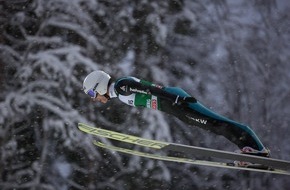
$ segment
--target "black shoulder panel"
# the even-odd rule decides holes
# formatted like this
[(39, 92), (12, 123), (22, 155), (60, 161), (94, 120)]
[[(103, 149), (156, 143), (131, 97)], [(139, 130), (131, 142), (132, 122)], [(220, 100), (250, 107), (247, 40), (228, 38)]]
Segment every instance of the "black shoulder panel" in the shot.
[(130, 87), (133, 83), (137, 82), (135, 81), (131, 78), (127, 77), (123, 77), (125, 78), (121, 78), (117, 80), (114, 86), (115, 90), (116, 93), (121, 95), (125, 95), (126, 96), (132, 94), (132, 92), (130, 92)]

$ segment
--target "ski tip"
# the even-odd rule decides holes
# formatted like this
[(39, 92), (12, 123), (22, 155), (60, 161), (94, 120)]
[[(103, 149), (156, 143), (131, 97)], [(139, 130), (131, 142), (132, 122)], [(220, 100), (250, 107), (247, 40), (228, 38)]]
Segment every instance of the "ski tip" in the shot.
[(77, 127), (80, 129), (80, 127), (84, 124), (82, 123), (78, 123)]
[(89, 126), (87, 124), (79, 122), (78, 125), (78, 127), (84, 127)]
[(78, 126), (77, 126), (79, 130), (84, 131), (87, 127), (88, 129), (88, 125), (87, 125), (83, 123), (78, 123)]
[(88, 133), (88, 131), (96, 129), (97, 128), (84, 123), (78, 123), (78, 129), (84, 132)]

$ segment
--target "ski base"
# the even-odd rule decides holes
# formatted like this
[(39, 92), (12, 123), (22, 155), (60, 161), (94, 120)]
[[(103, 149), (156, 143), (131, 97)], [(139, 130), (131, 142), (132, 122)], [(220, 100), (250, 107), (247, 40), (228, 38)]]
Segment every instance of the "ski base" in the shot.
[[(245, 154), (240, 154), (236, 153), (205, 148), (173, 143), (159, 141), (157, 140), (152, 140), (130, 135), (125, 134), (109, 130), (93, 127), (87, 124), (79, 123), (78, 128), (85, 133), (100, 137), (111, 139), (126, 143), (149, 148), (153, 150), (157, 150), (160, 154), (169, 151), (173, 151), (186, 153), (190, 153), (194, 155), (201, 156), (206, 156), (213, 157), (221, 159), (231, 160), (233, 162), (221, 162), (202, 160), (197, 160), (189, 158), (185, 158), (168, 156), (152, 153), (147, 153), (134, 150), (104, 144), (97, 141), (93, 143), (100, 147), (111, 150), (138, 156), (160, 160), (191, 164), (224, 168), (243, 170), (254, 171), (287, 175), (290, 175), (290, 173), (288, 170), (290, 167), (290, 162), (285, 160), (281, 160), (263, 157), (259, 157)], [(234, 160), (243, 161), (254, 163), (247, 167), (237, 166), (233, 164)]]
[(207, 166), (223, 168), (230, 169), (240, 170), (251, 171), (268, 173), (277, 174), (290, 175), (290, 173), (287, 171), (277, 169), (273, 169), (265, 166), (261, 166), (261, 164), (258, 168), (258, 165), (254, 166), (242, 167), (236, 166), (232, 163), (217, 162), (211, 161), (200, 160), (196, 160), (185, 158), (174, 157), (156, 154), (144, 152), (142, 152), (135, 150), (120, 147), (109, 145), (103, 143), (98, 141), (94, 141), (93, 143), (97, 146), (103, 148), (113, 151), (119, 152), (132, 155), (148, 158), (165, 161), (168, 161), (182, 163), (197, 165), (202, 166)]

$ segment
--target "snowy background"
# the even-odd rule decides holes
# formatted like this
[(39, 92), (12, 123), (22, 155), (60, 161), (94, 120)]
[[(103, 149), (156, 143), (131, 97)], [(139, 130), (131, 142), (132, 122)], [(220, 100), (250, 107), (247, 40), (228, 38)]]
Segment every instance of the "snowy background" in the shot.
[(249, 124), (262, 140), (272, 151), (272, 157), (290, 160), (289, 138), (290, 134), (290, 63), (290, 2), (286, 0), (170, 0), (166, 1), (144, 0), (0, 0), (0, 136), (1, 153), (0, 158), (0, 190), (20, 189), (25, 190), (96, 190), (156, 190), (160, 189), (177, 190), (206, 189), (210, 190), (229, 189), (241, 190), (268, 189), (289, 189), (290, 181), (288, 177), (278, 175), (238, 171), (158, 161), (109, 152), (96, 147), (91, 143), (94, 137), (78, 131), (77, 122), (85, 122), (95, 126), (153, 139), (232, 151), (238, 149), (222, 137), (218, 137), (194, 127), (187, 126), (182, 122), (163, 113), (146, 109), (132, 108), (115, 100), (110, 101), (107, 105), (92, 102), (82, 91), (82, 82), (87, 73), (100, 68), (116, 77), (131, 75), (161, 84), (181, 87), (216, 112), (243, 123)]

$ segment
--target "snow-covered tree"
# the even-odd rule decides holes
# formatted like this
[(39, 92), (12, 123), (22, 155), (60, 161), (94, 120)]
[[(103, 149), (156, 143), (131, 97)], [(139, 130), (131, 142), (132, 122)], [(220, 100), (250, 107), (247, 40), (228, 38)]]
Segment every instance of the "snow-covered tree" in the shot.
[[(31, 0), (10, 0), (1, 2), (0, 7), (0, 130), (1, 157), (0, 162), (0, 188), (4, 190), (13, 189), (259, 189), (284, 189), (290, 184), (285, 177), (277, 178), (273, 183), (271, 175), (249, 173), (157, 161), (109, 152), (95, 147), (92, 143), (92, 137), (77, 130), (77, 122), (85, 122), (96, 126), (154, 139), (231, 150), (236, 148), (224, 139), (213, 135), (193, 126), (188, 126), (177, 119), (156, 111), (132, 108), (113, 100), (106, 105), (91, 102), (82, 90), (82, 81), (89, 72), (100, 68), (115, 77), (131, 75), (163, 85), (179, 86), (183, 88), (203, 103), (219, 113), (250, 125), (273, 151), (273, 157), (289, 159), (289, 148), (287, 140), (289, 133), (289, 90), (288, 86), (290, 65), (286, 63), (289, 59), (289, 4), (287, 0), (256, 1), (250, 2), (243, 0), (200, 1), (182, 0), (157, 1), (149, 0)], [(105, 143), (117, 143), (111, 141)]]

